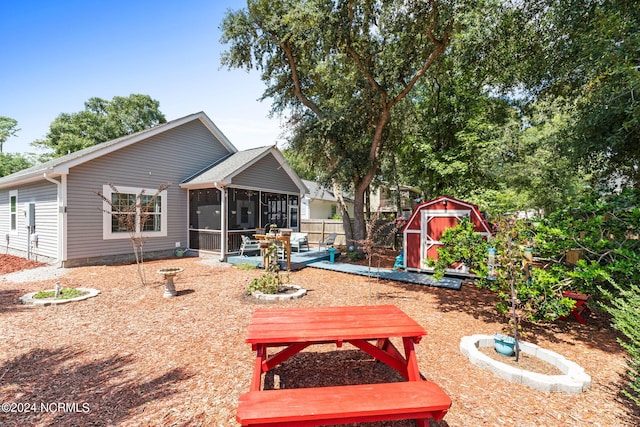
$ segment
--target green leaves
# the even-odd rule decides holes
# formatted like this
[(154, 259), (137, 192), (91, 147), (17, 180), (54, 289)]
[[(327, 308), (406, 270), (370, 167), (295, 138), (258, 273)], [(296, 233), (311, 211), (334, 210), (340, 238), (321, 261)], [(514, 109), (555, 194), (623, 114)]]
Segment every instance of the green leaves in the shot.
[(482, 275), (486, 274), (487, 249), (489, 246), (485, 238), (479, 233), (474, 230), (474, 224), (470, 221), (468, 217), (463, 217), (458, 225), (444, 231), (440, 239), (442, 246), (438, 250), (438, 258), (434, 263), (432, 259), (428, 261), (434, 269), (434, 279), (439, 280), (445, 275), (446, 269), (457, 263), (463, 263), (477, 274)]
[(15, 119), (8, 117), (0, 116), (0, 153), (4, 152), (3, 151), (3, 145), (11, 136), (15, 136), (20, 129), (16, 128), (18, 123)]
[(34, 162), (28, 158), (20, 154), (4, 153), (0, 153), (0, 177), (12, 174), (26, 168), (33, 166)]
[(110, 101), (95, 97), (88, 100), (85, 104), (85, 110), (75, 113), (62, 113), (51, 123), (49, 132), (44, 140), (35, 141), (32, 145), (54, 151), (48, 156), (57, 157), (86, 148), (93, 145), (144, 130), (166, 121), (165, 117), (159, 110), (159, 102), (146, 95), (133, 94), (128, 97), (115, 97)]

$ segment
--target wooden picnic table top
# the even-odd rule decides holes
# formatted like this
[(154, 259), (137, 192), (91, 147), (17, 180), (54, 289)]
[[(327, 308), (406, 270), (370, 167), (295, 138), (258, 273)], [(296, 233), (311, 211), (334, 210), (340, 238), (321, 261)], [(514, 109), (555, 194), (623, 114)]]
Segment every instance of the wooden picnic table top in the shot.
[(361, 340), (396, 337), (412, 338), (414, 342), (419, 342), (420, 338), (426, 335), (424, 328), (397, 307), (392, 305), (379, 305), (375, 306), (356, 306), (304, 308), (266, 309), (256, 309), (248, 329), (247, 343), (256, 344), (280, 344), (334, 341)]

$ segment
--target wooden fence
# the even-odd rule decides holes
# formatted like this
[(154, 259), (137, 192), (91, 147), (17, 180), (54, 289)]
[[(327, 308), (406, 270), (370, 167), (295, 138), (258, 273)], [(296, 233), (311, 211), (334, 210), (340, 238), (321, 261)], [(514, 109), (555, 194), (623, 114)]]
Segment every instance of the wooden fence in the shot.
[[(308, 234), (308, 242), (313, 245), (325, 240), (330, 233), (338, 233), (335, 244), (341, 246), (345, 246), (353, 242), (346, 242), (344, 227), (342, 220), (322, 219), (302, 219), (300, 225), (300, 231)], [(385, 247), (398, 248), (402, 248), (402, 235), (401, 230), (397, 229), (394, 221), (376, 221), (374, 236), (376, 246)]]

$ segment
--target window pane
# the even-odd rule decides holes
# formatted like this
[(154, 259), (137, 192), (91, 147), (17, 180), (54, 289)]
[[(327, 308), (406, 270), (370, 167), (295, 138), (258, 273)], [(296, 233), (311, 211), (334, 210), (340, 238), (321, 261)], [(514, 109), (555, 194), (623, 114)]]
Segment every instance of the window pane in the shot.
[(112, 193), (111, 198), (111, 202), (113, 211), (121, 212), (132, 211), (135, 204), (135, 200), (136, 196), (135, 194), (117, 193)]
[(189, 208), (190, 220), (189, 226), (193, 229), (204, 229), (221, 230), (221, 194), (219, 190), (211, 188), (212, 189), (193, 190), (189, 192), (190, 202)]
[(112, 214), (111, 220), (112, 228), (112, 232), (126, 232), (129, 230), (133, 231), (135, 227), (135, 222), (134, 224), (135, 219), (133, 214)]
[(230, 230), (249, 229), (257, 227), (257, 218), (258, 196), (256, 192), (248, 190), (238, 189), (232, 189), (229, 189), (228, 220), (228, 226)]
[(10, 197), (10, 230), (16, 230), (17, 228), (17, 196), (13, 195), (11, 196)]
[(160, 196), (155, 197), (143, 194), (140, 198), (141, 207), (145, 212), (156, 213), (161, 213), (161, 201), (162, 197)]
[(159, 214), (151, 214), (149, 215), (148, 215), (142, 227), (143, 231), (161, 231), (161, 215)]

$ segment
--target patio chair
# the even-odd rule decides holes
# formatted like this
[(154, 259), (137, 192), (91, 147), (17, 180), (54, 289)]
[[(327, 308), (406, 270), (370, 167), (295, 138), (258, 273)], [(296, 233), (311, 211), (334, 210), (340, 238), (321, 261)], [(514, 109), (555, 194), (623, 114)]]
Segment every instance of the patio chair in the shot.
[(290, 241), (291, 250), (293, 251), (295, 247), (296, 251), (300, 253), (302, 249), (305, 245), (308, 251), (309, 250), (308, 237), (307, 233), (295, 232), (291, 234)]
[(331, 246), (333, 246), (335, 242), (337, 235), (337, 233), (333, 232), (335, 233), (330, 233), (324, 241), (319, 242), (319, 249), (322, 249), (324, 246), (326, 250), (327, 249)]
[(240, 249), (240, 256), (245, 256), (244, 253), (247, 252), (252, 252), (259, 251), (260, 249), (258, 240), (251, 239), (247, 236), (245, 235), (241, 235), (242, 241)]

